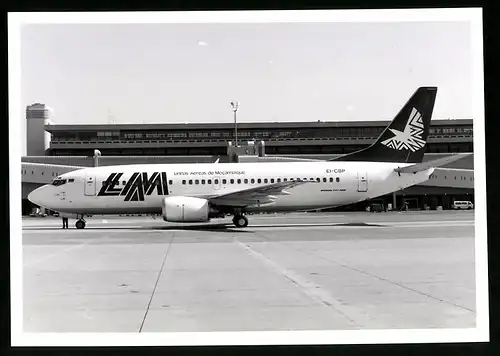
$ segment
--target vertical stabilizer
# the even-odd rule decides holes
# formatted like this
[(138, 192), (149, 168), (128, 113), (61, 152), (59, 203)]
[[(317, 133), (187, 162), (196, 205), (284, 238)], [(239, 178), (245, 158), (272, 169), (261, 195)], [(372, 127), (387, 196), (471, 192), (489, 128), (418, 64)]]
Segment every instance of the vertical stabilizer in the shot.
[(395, 117), (391, 123), (371, 146), (362, 150), (334, 159), (337, 161), (360, 161), (383, 162), (408, 163), (418, 163), (422, 162), (426, 147), (430, 124), (436, 96), (437, 92), (437, 87), (419, 87), (413, 95)]

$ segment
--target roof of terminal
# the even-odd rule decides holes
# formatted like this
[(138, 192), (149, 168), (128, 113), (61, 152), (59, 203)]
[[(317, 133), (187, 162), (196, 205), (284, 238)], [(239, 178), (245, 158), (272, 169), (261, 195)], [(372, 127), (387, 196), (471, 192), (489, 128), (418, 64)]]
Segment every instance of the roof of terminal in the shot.
[[(106, 131), (129, 130), (192, 130), (215, 129), (233, 129), (235, 123), (231, 122), (225, 123), (190, 123), (186, 124), (180, 123), (150, 124), (88, 124), (66, 125), (49, 125), (45, 126), (45, 130), (49, 132), (60, 131)], [(339, 122), (319, 121), (314, 122), (242, 122), (238, 123), (238, 129), (262, 129), (305, 128), (342, 127), (383, 127), (388, 125), (391, 121), (343, 121)], [(447, 125), (451, 126), (466, 125), (473, 125), (473, 119), (454, 119), (444, 120), (434, 119), (431, 123), (433, 126), (438, 125)]]

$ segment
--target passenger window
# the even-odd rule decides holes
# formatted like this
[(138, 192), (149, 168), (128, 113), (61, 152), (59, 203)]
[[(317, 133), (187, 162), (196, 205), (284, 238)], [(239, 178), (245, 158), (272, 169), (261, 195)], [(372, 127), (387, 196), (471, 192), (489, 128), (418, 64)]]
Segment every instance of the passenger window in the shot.
[(214, 181), (215, 184), (218, 184), (219, 182), (218, 178), (217, 180), (216, 178)]
[(209, 179), (207, 182), (207, 184), (211, 184), (211, 180)]
[(186, 184), (186, 180), (182, 180), (182, 184), (185, 185)]
[(255, 179), (252, 178), (251, 181), (252, 185), (253, 184), (255, 183)]
[(340, 182), (340, 180), (338, 176), (336, 179), (336, 182)]
[(168, 182), (169, 185), (172, 185), (173, 183), (172, 179), (171, 181), (170, 179)]
[(268, 179), (266, 179), (268, 178), (264, 179), (264, 183), (268, 183)]
[(241, 179), (238, 179), (237, 182), (239, 184), (241, 184)]
[(329, 179), (330, 182), (333, 182), (333, 178), (331, 176)]
[(316, 178), (316, 181), (319, 182), (322, 180), (320, 178)]
[(274, 183), (274, 178), (271, 178), (270, 182), (273, 183)]
[(201, 184), (204, 185), (205, 184), (205, 180), (201, 180)]
[(284, 178), (283, 181), (286, 182), (287, 182), (287, 178)]
[(199, 180), (195, 180), (195, 184), (198, 185), (199, 184)]
[(230, 179), (230, 183), (233, 184), (234, 184), (234, 179)]
[(227, 180), (225, 179), (223, 179), (222, 182), (222, 184), (227, 184)]
[(261, 181), (261, 180), (260, 177), (257, 181), (260, 185)]
[(193, 184), (193, 180), (189, 180), (189, 185), (192, 185)]
[(278, 183), (281, 182), (281, 178), (277, 178), (277, 181)]
[(247, 184), (248, 184), (248, 179), (244, 179), (244, 183)]
[(323, 178), (323, 182), (327, 182), (327, 178)]

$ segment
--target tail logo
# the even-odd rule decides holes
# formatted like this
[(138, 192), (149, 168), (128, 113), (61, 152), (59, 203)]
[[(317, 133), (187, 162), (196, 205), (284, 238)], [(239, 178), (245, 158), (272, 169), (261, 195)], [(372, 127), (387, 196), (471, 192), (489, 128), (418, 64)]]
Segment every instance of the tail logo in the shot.
[(413, 107), (409, 119), (403, 132), (395, 129), (388, 129), (395, 135), (388, 139), (381, 142), (384, 146), (397, 150), (401, 150), (406, 149), (415, 152), (419, 150), (425, 146), (426, 142), (422, 137), (424, 130), (424, 125), (422, 119), (422, 115)]

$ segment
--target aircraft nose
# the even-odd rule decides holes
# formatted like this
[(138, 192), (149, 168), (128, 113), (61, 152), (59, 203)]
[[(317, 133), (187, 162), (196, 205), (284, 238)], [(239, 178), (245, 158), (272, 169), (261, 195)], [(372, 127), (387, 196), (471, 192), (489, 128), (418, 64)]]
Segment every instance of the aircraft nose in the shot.
[(43, 207), (47, 207), (47, 191), (46, 186), (43, 186), (36, 189), (30, 193), (28, 195), (28, 200), (37, 205)]

